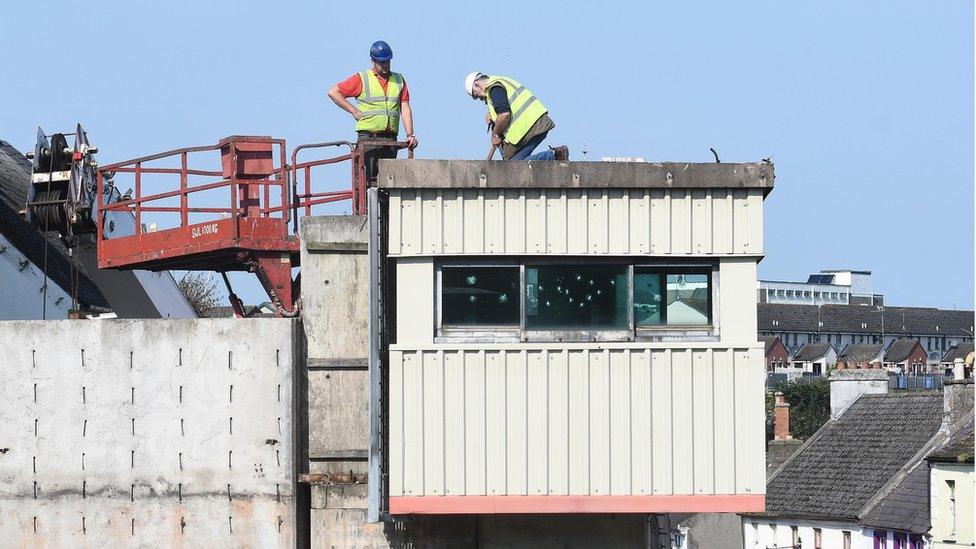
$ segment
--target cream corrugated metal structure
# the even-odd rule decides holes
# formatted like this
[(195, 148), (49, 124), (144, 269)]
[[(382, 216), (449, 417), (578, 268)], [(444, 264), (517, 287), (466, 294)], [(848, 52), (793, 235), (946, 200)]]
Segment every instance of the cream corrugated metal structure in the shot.
[[(379, 185), (387, 197), (388, 267), (394, 274), (395, 338), (388, 347), (389, 511), (394, 514), (450, 513), (761, 511), (765, 503), (763, 349), (756, 336), (756, 265), (763, 255), (762, 203), (774, 183), (770, 164), (685, 164), (549, 162), (382, 161)], [(444, 331), (439, 267), (456, 263), (489, 264), (498, 260), (521, 269), (520, 299), (526, 299), (525, 265), (572, 261), (580, 265), (614, 262), (627, 266), (633, 300), (633, 268), (693, 264), (709, 272), (708, 325), (650, 330), (636, 328), (632, 312), (629, 327), (606, 336), (586, 331), (534, 331), (525, 324), (526, 304), (520, 304), (520, 323), (507, 330)]]

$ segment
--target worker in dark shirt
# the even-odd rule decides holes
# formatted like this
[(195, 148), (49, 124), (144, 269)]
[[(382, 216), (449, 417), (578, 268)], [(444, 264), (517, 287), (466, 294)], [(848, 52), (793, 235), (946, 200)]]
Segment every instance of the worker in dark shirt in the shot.
[[(401, 117), (407, 134), (408, 148), (417, 148), (418, 142), (413, 132), (413, 120), (407, 84), (401, 73), (391, 72), (392, 48), (384, 41), (377, 41), (370, 47), (371, 69), (354, 74), (344, 81), (337, 84), (327, 92), (335, 104), (355, 118), (358, 141), (397, 141)], [(367, 147), (364, 155), (367, 177), (371, 181), (375, 180), (378, 158), (396, 158), (397, 151), (396, 147)], [(353, 106), (348, 99), (355, 97), (358, 105)]]
[(491, 128), (491, 139), (493, 147), (501, 147), (503, 158), (507, 160), (568, 160), (569, 149), (565, 146), (552, 147), (548, 150), (533, 155), (533, 151), (544, 141), (549, 131), (556, 126), (541, 101), (519, 82), (511, 78), (474, 72), (469, 74), (465, 80), (465, 90), (472, 98), (484, 101), (488, 108), (486, 120)]

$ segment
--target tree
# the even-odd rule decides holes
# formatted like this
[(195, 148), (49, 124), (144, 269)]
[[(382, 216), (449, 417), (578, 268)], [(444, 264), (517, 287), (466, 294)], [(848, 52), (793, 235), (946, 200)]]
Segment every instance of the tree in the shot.
[(775, 384), (766, 394), (766, 414), (767, 440), (772, 439), (774, 396), (775, 392), (782, 392), (786, 402), (790, 404), (790, 433), (795, 439), (805, 440), (814, 434), (830, 418), (830, 400), (829, 381), (825, 378), (818, 378), (808, 381), (783, 382)]
[(202, 317), (206, 315), (207, 311), (218, 304), (217, 285), (212, 273), (198, 272), (188, 272), (178, 281), (178, 287), (183, 294), (198, 317)]

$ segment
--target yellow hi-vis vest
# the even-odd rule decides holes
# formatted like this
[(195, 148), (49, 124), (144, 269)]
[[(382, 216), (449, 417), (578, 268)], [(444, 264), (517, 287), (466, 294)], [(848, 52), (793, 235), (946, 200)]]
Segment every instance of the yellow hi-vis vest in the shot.
[(371, 69), (360, 73), (362, 84), (362, 89), (357, 99), (357, 106), (364, 116), (357, 121), (355, 126), (357, 131), (366, 131), (375, 133), (388, 132), (398, 133), (400, 113), (400, 96), (403, 86), (403, 77), (398, 73), (390, 73), (385, 93), (375, 73)]
[(507, 77), (493, 75), (489, 76), (485, 88), (486, 98), (490, 119), (495, 122), (497, 116), (488, 91), (494, 85), (501, 84), (505, 89), (511, 109), (511, 118), (504, 137), (504, 141), (516, 146), (525, 136), (534, 123), (547, 113), (547, 109), (538, 98), (531, 93), (527, 88), (517, 81)]

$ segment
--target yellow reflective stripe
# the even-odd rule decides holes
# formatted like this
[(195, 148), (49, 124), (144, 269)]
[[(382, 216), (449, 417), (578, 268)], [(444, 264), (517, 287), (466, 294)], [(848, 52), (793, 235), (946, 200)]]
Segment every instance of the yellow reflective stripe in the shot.
[(517, 120), (530, 105), (531, 105), (538, 100), (535, 96), (532, 96), (522, 105), (520, 107), (512, 116), (513, 124), (515, 120)]

